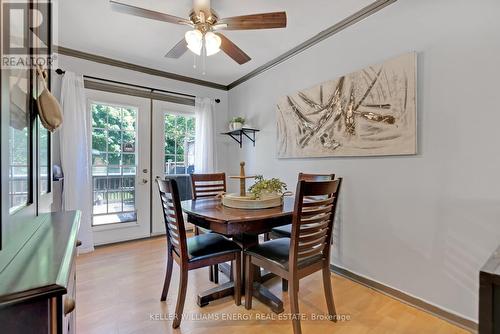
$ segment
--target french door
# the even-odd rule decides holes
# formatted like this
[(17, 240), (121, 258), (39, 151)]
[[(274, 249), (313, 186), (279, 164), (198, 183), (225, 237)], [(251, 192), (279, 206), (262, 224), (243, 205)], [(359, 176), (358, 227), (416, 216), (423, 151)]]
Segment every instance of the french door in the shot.
[(146, 237), (150, 236), (150, 208), (151, 182), (150, 167), (151, 103), (149, 99), (94, 90), (87, 90), (88, 105), (87, 109), (92, 119), (92, 203), (93, 207), (92, 218), (92, 224), (94, 239), (96, 245)]
[[(175, 179), (178, 185), (180, 198), (182, 200), (191, 198), (191, 185), (189, 175), (194, 172), (194, 156), (195, 126), (194, 107), (192, 106), (171, 103), (162, 101), (153, 101), (152, 121), (152, 173), (153, 179), (169, 177)], [(165, 229), (160, 200), (157, 185), (153, 183), (152, 194), (152, 234), (165, 234)]]

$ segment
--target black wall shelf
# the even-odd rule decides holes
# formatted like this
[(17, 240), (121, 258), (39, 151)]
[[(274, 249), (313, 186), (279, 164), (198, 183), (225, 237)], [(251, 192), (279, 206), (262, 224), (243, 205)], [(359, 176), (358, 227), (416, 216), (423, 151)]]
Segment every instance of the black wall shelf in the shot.
[(231, 136), (229, 137), (233, 138), (239, 145), (242, 149), (243, 137), (247, 137), (250, 141), (252, 141), (254, 148), (255, 146), (255, 133), (260, 131), (260, 130), (249, 128), (243, 128), (241, 129), (222, 133), (220, 134)]

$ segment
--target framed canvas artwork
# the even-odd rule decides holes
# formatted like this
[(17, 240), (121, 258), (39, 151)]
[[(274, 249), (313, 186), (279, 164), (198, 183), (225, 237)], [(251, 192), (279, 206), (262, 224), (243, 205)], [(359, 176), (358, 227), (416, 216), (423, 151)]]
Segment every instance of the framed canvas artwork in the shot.
[(277, 153), (279, 158), (349, 156), (409, 155), (417, 153), (416, 126), (416, 53), (408, 53), (389, 60), (381, 64), (371, 66), (284, 97), (277, 104)]

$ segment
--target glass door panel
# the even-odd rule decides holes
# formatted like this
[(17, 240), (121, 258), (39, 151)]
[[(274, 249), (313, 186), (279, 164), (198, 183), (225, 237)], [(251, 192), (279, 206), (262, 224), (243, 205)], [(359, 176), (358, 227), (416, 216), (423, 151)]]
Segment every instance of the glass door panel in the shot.
[(92, 182), (93, 216), (92, 222), (96, 243), (114, 242), (146, 236), (150, 234), (149, 203), (149, 136), (150, 105), (149, 100), (117, 94), (88, 90), (89, 99), (88, 107), (92, 117)]
[(90, 106), (92, 113), (92, 152), (93, 208), (93, 226), (137, 221), (135, 201), (136, 155), (135, 149), (137, 108), (122, 106), (117, 106), (93, 101)]
[[(178, 185), (180, 198), (182, 200), (191, 198), (191, 187), (189, 174), (194, 173), (194, 148), (195, 126), (194, 107), (160, 101), (154, 101), (153, 108), (153, 139), (152, 172), (155, 178), (159, 178), (163, 179), (167, 177), (175, 179)], [(152, 203), (153, 207), (152, 233), (157, 234), (164, 233), (165, 230), (157, 187), (155, 184), (153, 191)]]

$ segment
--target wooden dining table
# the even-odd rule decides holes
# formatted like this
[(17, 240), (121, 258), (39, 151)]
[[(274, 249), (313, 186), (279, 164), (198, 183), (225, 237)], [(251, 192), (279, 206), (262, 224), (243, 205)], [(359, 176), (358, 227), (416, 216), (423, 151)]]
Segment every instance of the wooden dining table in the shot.
[[(220, 199), (211, 198), (181, 201), (183, 211), (187, 214), (189, 222), (197, 226), (208, 229), (231, 238), (244, 249), (256, 245), (259, 241), (259, 234), (267, 233), (274, 227), (291, 224), (293, 215), (294, 201), (293, 197), (284, 197), (283, 205), (278, 207), (263, 209), (240, 209), (227, 207), (222, 204)], [(253, 296), (263, 303), (270, 307), (273, 312), (278, 313), (283, 312), (283, 302), (261, 284), (273, 277), (273, 274), (263, 272), (254, 269), (254, 283)], [(198, 295), (198, 305), (202, 307), (207, 305), (211, 301), (235, 294), (233, 281), (229, 281), (214, 288), (203, 292)], [(243, 267), (243, 283), (246, 276), (244, 264)], [(230, 269), (223, 267), (223, 272), (229, 273)], [(242, 251), (243, 265), (245, 259)]]

